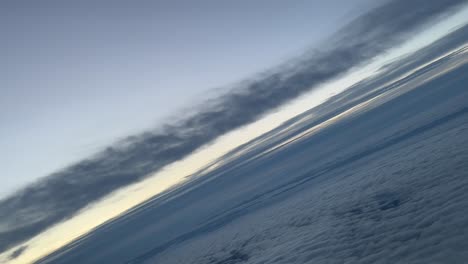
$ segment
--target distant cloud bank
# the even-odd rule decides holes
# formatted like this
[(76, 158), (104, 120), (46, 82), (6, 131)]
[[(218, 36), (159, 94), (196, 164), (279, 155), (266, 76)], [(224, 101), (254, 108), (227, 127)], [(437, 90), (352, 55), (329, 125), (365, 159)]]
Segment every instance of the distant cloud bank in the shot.
[(360, 17), (337, 33), (322, 49), (307, 53), (300, 59), (289, 63), (240, 84), (229, 92), (209, 102), (189, 116), (183, 117), (179, 121), (168, 124), (156, 131), (151, 131), (133, 136), (91, 157), (28, 186), (6, 199), (0, 201), (0, 252), (34, 236), (56, 223), (69, 217), (90, 203), (103, 197), (113, 191), (140, 180), (164, 166), (181, 159), (219, 136), (256, 120), (269, 111), (297, 97), (324, 82), (341, 75), (405, 40), (415, 31), (423, 27), (428, 22), (452, 11), (467, 1), (459, 0), (429, 1), (421, 0), (393, 0)]

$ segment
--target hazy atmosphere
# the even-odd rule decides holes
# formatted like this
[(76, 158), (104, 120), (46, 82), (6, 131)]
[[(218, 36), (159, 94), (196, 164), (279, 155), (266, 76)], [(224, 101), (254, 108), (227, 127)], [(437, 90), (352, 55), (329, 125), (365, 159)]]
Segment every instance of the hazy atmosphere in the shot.
[(359, 7), (368, 8), (363, 0), (354, 2), (340, 1), (295, 1), (293, 5), (280, 1), (171, 1), (33, 1), (7, 1), (1, 3), (0, 27), (5, 39), (0, 45), (2, 60), (1, 134), (0, 138), (3, 149), (2, 162), (4, 173), (14, 177), (6, 177), (0, 190), (2, 196), (33, 180), (51, 173), (96, 152), (117, 140), (146, 129), (157, 127), (170, 117), (184, 113), (183, 109), (197, 104), (205, 97), (211, 98), (217, 89), (223, 89), (257, 73), (261, 72), (318, 43), (352, 18), (363, 12)]
[[(3, 170), (0, 188), (0, 263), (324, 263), (462, 263), (468, 252), (464, 232), (464, 206), (463, 174), (468, 147), (465, 135), (468, 97), (463, 86), (466, 82), (468, 2), (461, 0), (425, 1), (421, 0), (289, 1), (6, 1), (0, 2), (0, 27), (5, 40), (0, 43), (0, 81), (2, 95), (0, 99), (0, 164)], [(453, 218), (453, 229), (433, 233), (445, 211)], [(436, 243), (437, 256), (424, 251), (424, 243)], [(366, 232), (364, 225), (380, 225), (381, 231)], [(325, 241), (304, 251), (306, 241)], [(439, 203), (422, 203), (439, 192)], [(366, 240), (386, 236), (371, 248)], [(405, 220), (418, 209), (421, 219)], [(428, 226), (426, 215), (438, 216)], [(391, 247), (397, 251), (382, 260)], [(306, 233), (295, 229), (310, 226)], [(289, 251), (296, 255), (279, 256)]]

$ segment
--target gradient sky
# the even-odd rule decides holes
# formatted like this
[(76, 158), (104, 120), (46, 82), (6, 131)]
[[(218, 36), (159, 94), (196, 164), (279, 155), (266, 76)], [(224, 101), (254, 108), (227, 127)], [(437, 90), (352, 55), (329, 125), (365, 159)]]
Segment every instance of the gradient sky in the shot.
[(403, 52), (413, 52), (425, 45), (419, 41), (431, 35), (433, 40), (443, 36), (447, 29), (459, 24), (460, 20), (465, 24), (467, 19), (463, 19), (468, 13), (466, 8), (462, 13), (446, 23), (441, 23), (406, 43), (401, 47), (394, 49), (385, 56), (358, 70), (341, 78), (324, 85), (322, 89), (316, 90), (294, 101), (290, 104), (282, 108), (279, 112), (269, 115), (262, 119), (245, 127), (233, 131), (217, 139), (214, 144), (209, 147), (200, 150), (178, 162), (172, 164), (163, 170), (144, 180), (121, 189), (102, 200), (86, 208), (74, 217), (55, 226), (27, 242), (28, 249), (17, 261), (16, 259), (11, 263), (20, 263), (25, 260), (33, 260), (45, 253), (58, 248), (71, 241), (70, 240), (87, 232), (95, 226), (111, 218), (151, 197), (169, 186), (178, 182), (186, 176), (209, 162), (213, 157), (217, 157), (232, 148), (236, 146), (236, 142), (244, 143), (254, 136), (270, 130), (282, 122), (312, 106), (319, 104), (333, 93), (339, 93), (355, 82), (374, 73), (380, 66), (397, 57), (401, 56)]
[(226, 86), (281, 62), (322, 40), (348, 21), (370, 8), (368, 0), (343, 1), (339, 0), (323, 1), (219, 1), (213, 0), (195, 1), (9, 1), (0, 2), (0, 30), (3, 40), (0, 44), (0, 93), (0, 165), (3, 171), (0, 198), (36, 178), (44, 176), (85, 157), (120, 138), (155, 126), (172, 115), (218, 88)]
[[(175, 116), (182, 109), (216, 94), (215, 88), (225, 87), (281, 62), (317, 43), (351, 19), (370, 8), (364, 1), (319, 1), (295, 1), (294, 5), (285, 1), (206, 1), (194, 3), (147, 1), (127, 3), (112, 1), (101, 2), (81, 1), (77, 3), (42, 1), (41, 5), (20, 1), (2, 2), (0, 10), (0, 28), (8, 41), (0, 43), (1, 66), (0, 77), (2, 93), (0, 100), (0, 165), (4, 169), (0, 197), (31, 181), (88, 156), (119, 138), (162, 124), (168, 116)], [(255, 135), (267, 131), (287, 119), (311, 107), (314, 98), (318, 104), (332, 93), (339, 92), (377, 68), (375, 64), (361, 70), (352, 78), (348, 77), (333, 85), (336, 90), (317, 91), (301, 98), (274, 115), (243, 128), (245, 139), (238, 134), (219, 138), (214, 144), (180, 161), (178, 166), (169, 166), (152, 177), (123, 189), (84, 210), (75, 218), (54, 227), (38, 237), (27, 254), (36, 255), (60, 246), (98, 224), (142, 201), (183, 178), (194, 170)], [(453, 27), (467, 22), (466, 10), (447, 25), (436, 26), (397, 52), (389, 53), (391, 59), (424, 45), (447, 33)]]

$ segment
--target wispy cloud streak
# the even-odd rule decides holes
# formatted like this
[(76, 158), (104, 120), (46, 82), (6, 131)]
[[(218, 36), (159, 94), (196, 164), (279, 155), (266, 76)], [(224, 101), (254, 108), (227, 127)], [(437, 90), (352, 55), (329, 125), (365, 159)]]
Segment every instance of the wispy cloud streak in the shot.
[(112, 146), (92, 157), (51, 175), (27, 187), (8, 198), (0, 202), (0, 252), (41, 232), (52, 225), (71, 216), (85, 206), (117, 189), (140, 180), (167, 165), (182, 158), (221, 135), (254, 121), (269, 111), (329, 80), (368, 60), (399, 43), (428, 22), (466, 2), (462, 0), (429, 1), (423, 0), (393, 0), (360, 17), (337, 33), (327, 44), (327, 48), (307, 53), (301, 58), (246, 82), (241, 83), (229, 92), (213, 100), (196, 110), (194, 114), (182, 118), (176, 122), (168, 124), (157, 130), (130, 137), (123, 142)]

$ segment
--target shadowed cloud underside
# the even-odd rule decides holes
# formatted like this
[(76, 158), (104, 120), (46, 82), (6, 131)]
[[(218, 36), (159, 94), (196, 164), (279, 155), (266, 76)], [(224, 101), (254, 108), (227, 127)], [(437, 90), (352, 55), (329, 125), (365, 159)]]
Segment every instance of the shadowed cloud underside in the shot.
[(195, 109), (194, 114), (181, 118), (176, 122), (168, 124), (157, 130), (130, 137), (92, 157), (51, 175), (25, 188), (8, 198), (0, 201), (0, 235), (0, 252), (43, 231), (52, 225), (71, 216), (90, 203), (99, 199), (113, 191), (140, 180), (165, 166), (186, 156), (219, 136), (256, 120), (264, 114), (312, 89), (323, 82), (328, 81), (342, 74), (405, 40), (413, 32), (419, 29), (428, 22), (467, 2), (462, 0), (428, 1), (417, 0), (413, 1), (394, 0), (359, 18), (340, 31), (327, 43), (329, 47), (306, 53), (302, 58), (290, 62), (240, 84), (227, 93), (206, 103), (205, 106)]

